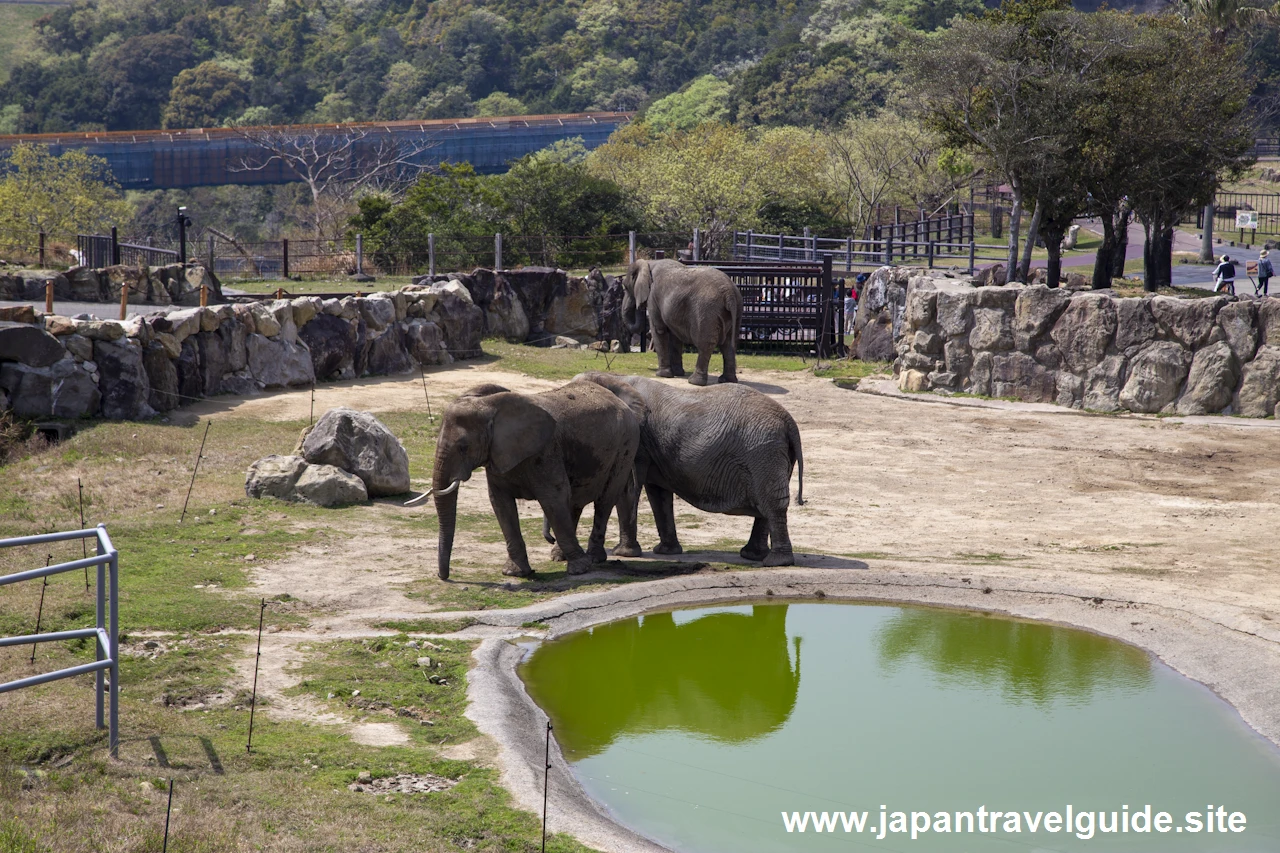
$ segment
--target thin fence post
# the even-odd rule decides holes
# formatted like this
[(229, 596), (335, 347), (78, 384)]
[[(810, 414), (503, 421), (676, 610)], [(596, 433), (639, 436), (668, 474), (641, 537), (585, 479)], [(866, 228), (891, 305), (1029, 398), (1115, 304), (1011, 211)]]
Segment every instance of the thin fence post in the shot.
[[(97, 578), (95, 618), (96, 627), (100, 630), (105, 630), (107, 625), (106, 615), (106, 564), (100, 561), (96, 567)], [(95, 720), (97, 729), (101, 730), (106, 727), (106, 717), (104, 703), (106, 692), (104, 671), (100, 669), (95, 672)], [(94, 643), (96, 661), (102, 661), (104, 656), (108, 651), (99, 640)], [(99, 557), (105, 556), (101, 538), (98, 538), (97, 553)]]
[(109, 606), (109, 630), (110, 652), (112, 663), (110, 669), (109, 724), (109, 750), (112, 758), (119, 758), (119, 722), (118, 718), (119, 690), (119, 675), (118, 604), (119, 597), (118, 568), (118, 556), (114, 551), (110, 557), (109, 572), (110, 597)]
[(636, 262), (636, 231), (628, 231), (628, 267)]
[(433, 277), (436, 273), (435, 233), (428, 233), (428, 274)]
[(933, 241), (929, 240), (926, 245), (928, 268), (931, 269), (934, 267), (934, 263), (935, 245)]
[(206, 422), (206, 429), (201, 442), (193, 468), (193, 472), (188, 491), (180, 518), (180, 524), (185, 518), (185, 514), (192, 491), (198, 470), (199, 464), (203, 454), (203, 450), (208, 433), (211, 426), (211, 421)]
[(803, 230), (805, 260), (810, 261), (815, 260), (811, 251), (811, 229), (806, 226)]
[(162, 853), (167, 853), (167, 847), (169, 835), (174, 783), (171, 777), (169, 781), (168, 800), (166, 811), (166, 817), (164, 835), (163, 840)]
[(54, 309), (54, 284), (53, 280), (47, 280), (45, 287), (45, 314), (52, 314)]
[(215, 236), (210, 232), (207, 236), (207, 245), (208, 269), (211, 273), (215, 273)]
[(112, 226), (110, 235), (111, 255), (111, 265), (119, 265), (121, 261), (121, 257), (118, 236), (118, 230), (117, 226)]
[(46, 263), (46, 233), (41, 229), (38, 233), (38, 251), (39, 265), (42, 269)]
[(123, 321), (127, 319), (128, 302), (129, 292), (129, 285), (127, 281), (122, 279), (121, 283), (120, 300), (120, 320)]
[(693, 253), (692, 260), (697, 261), (701, 260), (701, 228), (695, 228), (693, 234)]
[(290, 279), (289, 246), (289, 240), (286, 238), (281, 240), (282, 246), (282, 272), (283, 278)]
[(853, 256), (853, 239), (851, 235), (846, 238), (846, 251), (845, 255), (846, 263), (846, 272), (852, 272)]
[(544, 795), (542, 829), (542, 853), (545, 853), (546, 845), (547, 819), (547, 808), (549, 785), (549, 772), (551, 765), (549, 758), (550, 740), (552, 729), (552, 723), (548, 719), (546, 729), (546, 745), (544, 759)]
[(265, 597), (261, 600), (260, 621), (258, 635), (253, 684), (251, 699), (251, 709), (246, 752), (250, 754), (256, 706), (256, 691), (261, 653), (261, 641), (266, 603)]
[(363, 258), (362, 235), (363, 234), (357, 233), (355, 237), (356, 265), (356, 271), (357, 275), (363, 274)]
[(503, 248), (502, 241), (502, 234), (496, 232), (494, 242), (494, 253), (495, 261), (494, 268), (495, 272), (502, 269), (502, 252)]
[(890, 228), (884, 242), (884, 252), (883, 261), (886, 266), (891, 266), (893, 262), (893, 253), (894, 249), (893, 234), (892, 228)]
[(969, 268), (968, 270), (970, 275), (974, 274), (976, 269), (976, 241), (971, 240), (969, 244)]

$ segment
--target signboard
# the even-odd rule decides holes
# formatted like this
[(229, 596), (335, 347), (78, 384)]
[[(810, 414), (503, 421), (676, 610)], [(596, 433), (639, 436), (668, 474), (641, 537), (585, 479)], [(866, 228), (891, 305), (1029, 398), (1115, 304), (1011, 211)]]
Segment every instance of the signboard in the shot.
[(1247, 228), (1256, 230), (1258, 227), (1258, 215), (1257, 211), (1242, 211), (1237, 211), (1236, 218), (1236, 224), (1237, 228), (1243, 229)]

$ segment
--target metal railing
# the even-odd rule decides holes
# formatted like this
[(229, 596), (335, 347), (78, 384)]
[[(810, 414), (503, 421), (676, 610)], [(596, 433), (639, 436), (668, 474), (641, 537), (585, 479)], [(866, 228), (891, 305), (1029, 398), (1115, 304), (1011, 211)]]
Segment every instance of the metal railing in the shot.
[(893, 230), (886, 230), (879, 239), (828, 238), (806, 235), (762, 234), (751, 231), (733, 233), (732, 254), (734, 261), (792, 263), (813, 263), (829, 256), (836, 267), (852, 272), (856, 267), (875, 267), (903, 262), (923, 262), (931, 269), (938, 262), (961, 261), (972, 275), (979, 261), (999, 261), (1005, 259), (1004, 247), (991, 244), (980, 244), (971, 239), (963, 242), (942, 239), (910, 240), (895, 239)]
[[(109, 729), (109, 749), (112, 757), (118, 757), (119, 738), (118, 717), (119, 671), (118, 620), (118, 553), (112, 544), (104, 524), (93, 528), (0, 540), (0, 548), (28, 546), (54, 542), (93, 538), (97, 541), (97, 555), (37, 569), (0, 576), (0, 586), (96, 566), (96, 627), (13, 637), (0, 637), (0, 647), (88, 638), (96, 639), (96, 659), (94, 663), (83, 664), (0, 684), (0, 694), (92, 672), (96, 674), (96, 727)], [(110, 672), (109, 683), (104, 684), (104, 671)], [(105, 715), (107, 721), (104, 726), (104, 700), (108, 705)]]
[(80, 256), (79, 263), (91, 268), (100, 268), (113, 265), (142, 266), (162, 266), (179, 262), (180, 255), (178, 251), (118, 241), (117, 230), (113, 227), (111, 235), (77, 235), (77, 246)]

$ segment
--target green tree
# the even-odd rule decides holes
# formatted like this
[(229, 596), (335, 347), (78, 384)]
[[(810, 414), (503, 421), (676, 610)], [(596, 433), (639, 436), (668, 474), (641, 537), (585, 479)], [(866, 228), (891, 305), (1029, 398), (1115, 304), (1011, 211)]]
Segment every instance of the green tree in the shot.
[(654, 130), (663, 131), (670, 129), (689, 130), (703, 123), (722, 121), (728, 117), (731, 85), (709, 73), (694, 80), (684, 88), (652, 103), (645, 112), (645, 120)]
[(41, 231), (67, 240), (80, 233), (99, 233), (127, 219), (131, 213), (108, 169), (106, 161), (72, 149), (59, 156), (52, 155), (47, 146), (21, 143), (12, 147), (4, 159), (0, 171), (4, 176), (0, 183), (0, 233)]
[(168, 102), (163, 112), (162, 125), (166, 128), (216, 127), (232, 116), (240, 114), (247, 105), (248, 85), (240, 75), (211, 60), (192, 68), (183, 70), (174, 79)]

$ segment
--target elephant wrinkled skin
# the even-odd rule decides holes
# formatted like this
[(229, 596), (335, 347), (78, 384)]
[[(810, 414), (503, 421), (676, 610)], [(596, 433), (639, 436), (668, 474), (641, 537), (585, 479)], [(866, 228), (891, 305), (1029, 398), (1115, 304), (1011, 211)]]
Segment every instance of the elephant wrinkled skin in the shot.
[[(640, 419), (640, 446), (636, 459), (636, 483), (618, 509), (623, 541), (613, 553), (624, 556), (638, 556), (634, 527), (641, 483), (645, 488), (661, 540), (654, 553), (682, 553), (675, 525), (673, 494), (707, 512), (750, 516), (755, 519), (749, 541), (740, 551), (742, 558), (763, 561), (768, 567), (795, 563), (787, 525), (790, 477), (795, 466), (799, 468), (798, 504), (803, 504), (803, 456), (798, 426), (785, 408), (759, 391), (736, 385), (700, 389), (676, 387), (648, 378), (591, 372), (574, 377), (606, 387), (630, 406)], [(629, 502), (631, 509), (624, 515), (623, 509)]]
[[(588, 572), (592, 563), (607, 560), (604, 542), (607, 523), (615, 505), (622, 500), (619, 511), (634, 532), (633, 508), (625, 499), (639, 442), (639, 421), (630, 409), (609, 391), (591, 382), (572, 382), (558, 389), (535, 395), (518, 394), (495, 384), (476, 386), (457, 398), (445, 411), (435, 458), (432, 490), (439, 519), (439, 576), (447, 580), (456, 524), (457, 488), (477, 467), (485, 466), (491, 505), (506, 540), (508, 558), (504, 574), (526, 577), (533, 574), (520, 528), (516, 499), (537, 500), (555, 533), (571, 573)], [(587, 550), (584, 554), (575, 531), (585, 505), (594, 503), (595, 519)]]
[(713, 350), (719, 346), (725, 367), (718, 381), (725, 383), (736, 383), (736, 345), (743, 305), (741, 293), (724, 272), (711, 267), (687, 266), (675, 260), (640, 260), (631, 265), (625, 284), (627, 294), (623, 308), (626, 319), (637, 332), (638, 311), (646, 311), (653, 337), (653, 347), (659, 362), (658, 377), (684, 376), (683, 353), (685, 345), (698, 349), (696, 367), (688, 382), (700, 386), (708, 384), (708, 366)]

